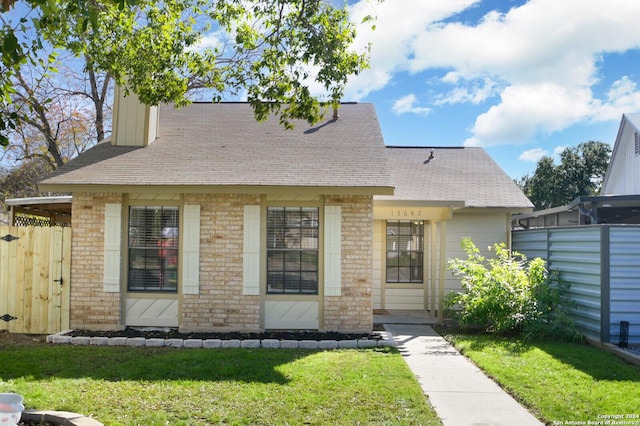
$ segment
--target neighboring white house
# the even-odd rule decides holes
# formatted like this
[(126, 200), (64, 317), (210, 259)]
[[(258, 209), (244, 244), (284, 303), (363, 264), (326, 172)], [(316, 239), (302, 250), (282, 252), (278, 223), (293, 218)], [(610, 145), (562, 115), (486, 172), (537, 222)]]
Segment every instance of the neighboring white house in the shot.
[(640, 114), (623, 114), (607, 171), (604, 180), (601, 195), (636, 195), (640, 194)]
[(640, 114), (625, 114), (622, 118), (600, 196), (580, 196), (565, 206), (519, 215), (514, 218), (513, 248), (529, 257), (541, 257), (547, 261), (549, 269), (558, 272), (563, 280), (570, 284), (569, 297), (575, 304), (570, 310), (579, 330), (589, 338), (608, 343), (618, 343), (623, 340), (620, 335), (623, 328), (622, 324), (627, 323), (628, 342), (632, 344), (640, 343), (640, 257)]
[(550, 227), (601, 224), (640, 224), (640, 114), (623, 114), (606, 173), (604, 178), (600, 196), (581, 195), (567, 205), (515, 216), (513, 222), (513, 229), (543, 228)]

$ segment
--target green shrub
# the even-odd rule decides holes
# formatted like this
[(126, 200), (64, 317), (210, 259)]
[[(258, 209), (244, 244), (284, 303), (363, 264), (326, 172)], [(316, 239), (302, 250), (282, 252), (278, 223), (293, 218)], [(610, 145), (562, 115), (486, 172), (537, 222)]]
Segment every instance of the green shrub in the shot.
[(461, 279), (463, 291), (450, 293), (445, 300), (445, 304), (462, 326), (483, 326), (487, 331), (505, 334), (520, 334), (529, 338), (553, 337), (558, 338), (576, 338), (578, 334), (573, 321), (566, 310), (567, 302), (564, 297), (570, 286), (558, 278), (557, 274), (549, 274), (546, 268), (546, 262), (540, 258), (529, 260), (523, 255), (516, 252), (510, 253), (503, 242), (492, 247), (495, 256), (488, 259), (481, 255), (479, 250), (469, 238), (464, 238), (461, 245), (468, 258), (449, 260), (449, 266), (455, 275)]

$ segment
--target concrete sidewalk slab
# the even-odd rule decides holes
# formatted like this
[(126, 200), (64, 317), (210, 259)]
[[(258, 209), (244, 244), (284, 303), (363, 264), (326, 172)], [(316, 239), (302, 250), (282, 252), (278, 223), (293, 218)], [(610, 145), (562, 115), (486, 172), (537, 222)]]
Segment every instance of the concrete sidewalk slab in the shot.
[(385, 330), (392, 334), (399, 350), (410, 368), (414, 373), (433, 407), (445, 426), (469, 426), (473, 425), (494, 426), (539, 426), (543, 424), (530, 413), (436, 332), (427, 324), (388, 324), (384, 323)]

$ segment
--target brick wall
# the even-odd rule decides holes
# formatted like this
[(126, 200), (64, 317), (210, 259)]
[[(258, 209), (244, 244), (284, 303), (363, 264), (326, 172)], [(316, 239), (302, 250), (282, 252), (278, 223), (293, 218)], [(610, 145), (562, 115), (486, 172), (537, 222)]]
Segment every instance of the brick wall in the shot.
[(103, 292), (104, 243), (105, 203), (122, 203), (122, 198), (120, 194), (99, 193), (88, 194), (82, 193), (74, 193), (72, 203), (72, 243), (70, 305), (70, 327), (78, 329), (116, 329), (120, 323), (120, 293), (107, 293)]
[(200, 277), (200, 295), (185, 295), (183, 300), (181, 330), (234, 329), (258, 330), (260, 326), (260, 297), (243, 295), (243, 241), (244, 205), (260, 204), (260, 197), (255, 195), (195, 194), (185, 195), (184, 204), (197, 204), (201, 206)]
[[(259, 195), (215, 194), (186, 194), (184, 204), (199, 204), (201, 209), (200, 268), (200, 295), (183, 295), (180, 324), (181, 331), (214, 330), (258, 330), (260, 326), (260, 296), (243, 295), (243, 206), (260, 204)], [(120, 325), (121, 297), (119, 293), (104, 293), (103, 288), (104, 206), (108, 203), (122, 203), (121, 194), (90, 194), (76, 193), (73, 197), (73, 231), (71, 297), (71, 328), (112, 329)], [(324, 330), (369, 331), (372, 326), (372, 197), (345, 196), (325, 198), (326, 204), (342, 206), (342, 297), (324, 297)]]
[(373, 243), (372, 236), (373, 224), (372, 197), (344, 196), (346, 197), (326, 197), (326, 205), (338, 205), (342, 207), (342, 293), (341, 297), (333, 296), (324, 298), (324, 329), (328, 330), (351, 331), (370, 331), (372, 327), (372, 269)]

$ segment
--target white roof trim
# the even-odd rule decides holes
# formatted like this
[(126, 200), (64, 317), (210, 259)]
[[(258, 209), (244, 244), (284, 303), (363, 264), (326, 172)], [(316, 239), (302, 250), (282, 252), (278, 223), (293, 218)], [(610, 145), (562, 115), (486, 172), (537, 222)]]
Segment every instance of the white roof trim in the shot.
[(60, 204), (71, 203), (72, 199), (72, 196), (50, 196), (48, 197), (36, 197), (20, 198), (6, 199), (5, 201), (6, 205), (11, 206), (29, 205), (42, 204)]

